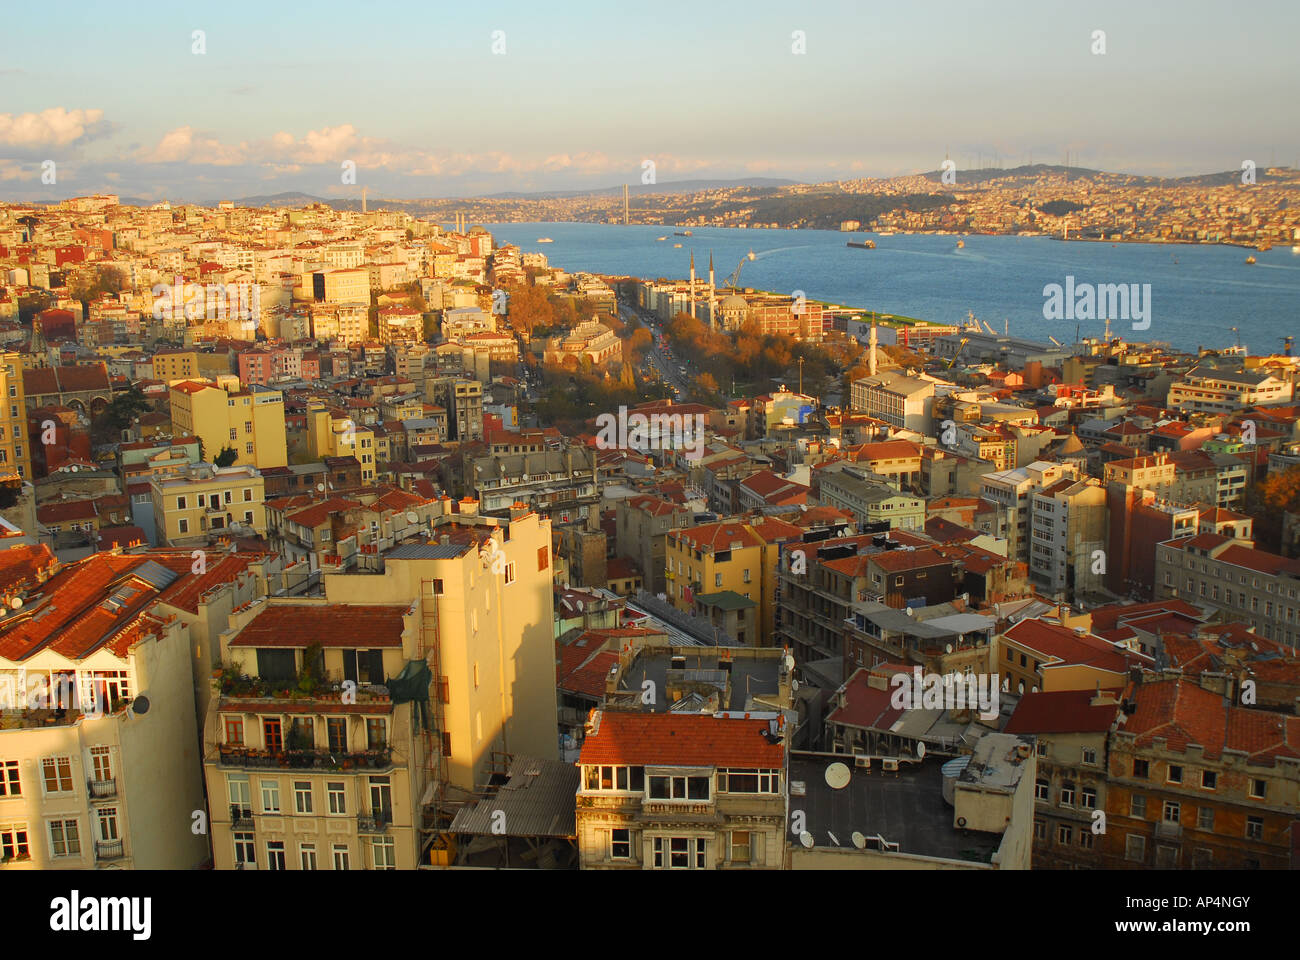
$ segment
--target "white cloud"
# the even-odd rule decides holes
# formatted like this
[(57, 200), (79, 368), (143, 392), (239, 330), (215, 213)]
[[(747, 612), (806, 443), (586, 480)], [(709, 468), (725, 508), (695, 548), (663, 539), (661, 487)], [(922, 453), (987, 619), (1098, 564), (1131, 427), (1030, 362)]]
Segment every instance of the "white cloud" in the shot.
[(39, 113), (11, 114), (0, 114), (0, 145), (23, 148), (62, 147), (104, 130), (103, 111), (98, 109), (86, 110), (67, 110), (61, 107), (47, 109)]

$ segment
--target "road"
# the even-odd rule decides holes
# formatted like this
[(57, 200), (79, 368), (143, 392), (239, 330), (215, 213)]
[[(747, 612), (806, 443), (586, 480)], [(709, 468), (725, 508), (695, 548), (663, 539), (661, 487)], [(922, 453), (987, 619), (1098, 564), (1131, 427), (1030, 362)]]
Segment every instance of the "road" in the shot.
[[(646, 361), (653, 366), (664, 380), (677, 392), (679, 400), (684, 398), (693, 384), (690, 364), (683, 359), (673, 360), (659, 345), (659, 319), (651, 314), (645, 314), (620, 302), (618, 308), (625, 323), (634, 317), (648, 327), (653, 337), (651, 346), (646, 353)], [(684, 376), (679, 369), (682, 365), (687, 367), (687, 372)]]

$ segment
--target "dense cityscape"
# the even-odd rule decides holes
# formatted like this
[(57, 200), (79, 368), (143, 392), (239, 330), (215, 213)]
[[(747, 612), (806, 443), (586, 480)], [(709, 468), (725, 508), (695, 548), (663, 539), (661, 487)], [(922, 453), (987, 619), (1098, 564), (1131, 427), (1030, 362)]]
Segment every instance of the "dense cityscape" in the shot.
[(1005, 336), (977, 318), (946, 326), (728, 285), (710, 261), (673, 280), (570, 273), (540, 250), (503, 244), (464, 216), (445, 222), (391, 210), (128, 204), (100, 194), (44, 205), (0, 204), (0, 316), (9, 403), (0, 422), (4, 618), (0, 620), (0, 869), (814, 869), (1291, 868), (1300, 776), (1300, 450), (1292, 343), (1254, 354), (1230, 342), (1192, 354), (1109, 334), (1065, 344)]

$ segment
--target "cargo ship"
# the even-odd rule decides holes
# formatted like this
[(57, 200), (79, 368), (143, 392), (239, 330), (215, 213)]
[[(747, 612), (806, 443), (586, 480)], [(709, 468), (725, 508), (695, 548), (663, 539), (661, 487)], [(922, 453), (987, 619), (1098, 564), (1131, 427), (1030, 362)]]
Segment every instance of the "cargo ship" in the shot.
[(860, 242), (848, 241), (846, 244), (847, 247), (864, 249), (873, 249), (876, 247), (875, 242), (869, 239), (866, 239)]
[(677, 236), (690, 237), (694, 235), (690, 229), (685, 231), (675, 231), (673, 235)]

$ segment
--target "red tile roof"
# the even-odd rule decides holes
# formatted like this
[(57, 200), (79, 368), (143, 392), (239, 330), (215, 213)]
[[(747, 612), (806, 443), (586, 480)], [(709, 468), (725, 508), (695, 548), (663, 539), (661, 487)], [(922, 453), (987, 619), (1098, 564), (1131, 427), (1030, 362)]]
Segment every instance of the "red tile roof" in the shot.
[(272, 604), (267, 606), (231, 641), (230, 646), (251, 647), (306, 647), (314, 643), (329, 647), (401, 647), (406, 605), (296, 604)]
[(1213, 759), (1220, 757), (1225, 748), (1247, 753), (1249, 763), (1273, 766), (1278, 757), (1300, 758), (1300, 717), (1227, 705), (1218, 693), (1203, 689), (1194, 683), (1172, 679), (1143, 684), (1133, 692), (1136, 709), (1121, 729), (1126, 733), (1136, 735), (1138, 747), (1152, 746), (1157, 738), (1163, 738), (1171, 750), (1182, 752), (1191, 744), (1203, 746), (1205, 757)]
[(827, 722), (854, 726), (863, 728), (888, 729), (902, 716), (905, 711), (891, 705), (893, 690), (898, 689), (887, 684), (883, 690), (869, 684), (872, 672), (890, 673), (909, 670), (906, 666), (883, 664), (871, 669), (858, 668), (843, 686), (845, 702), (843, 707), (838, 707), (827, 716)]
[(1092, 706), (1093, 690), (1054, 692), (1032, 692), (1023, 695), (1004, 731), (1009, 734), (1070, 733), (1099, 733), (1109, 730), (1120, 709), (1119, 702)]
[(597, 711), (593, 718), (598, 724), (596, 731), (588, 735), (583, 744), (580, 759), (581, 764), (676, 765), (757, 768), (778, 768), (783, 765), (784, 748), (781, 742), (772, 743), (763, 735), (769, 728), (769, 720), (722, 717), (707, 714), (637, 713)]
[(1006, 631), (1004, 636), (1012, 642), (1041, 654), (1048, 659), (1070, 664), (1084, 664), (1117, 673), (1125, 672), (1129, 663), (1150, 663), (1149, 659), (1087, 633), (1078, 634), (1066, 627), (1035, 618), (1021, 621)]
[(53, 573), (58, 563), (49, 546), (45, 544), (19, 544), (0, 551), (0, 592), (11, 594), (32, 589)]

